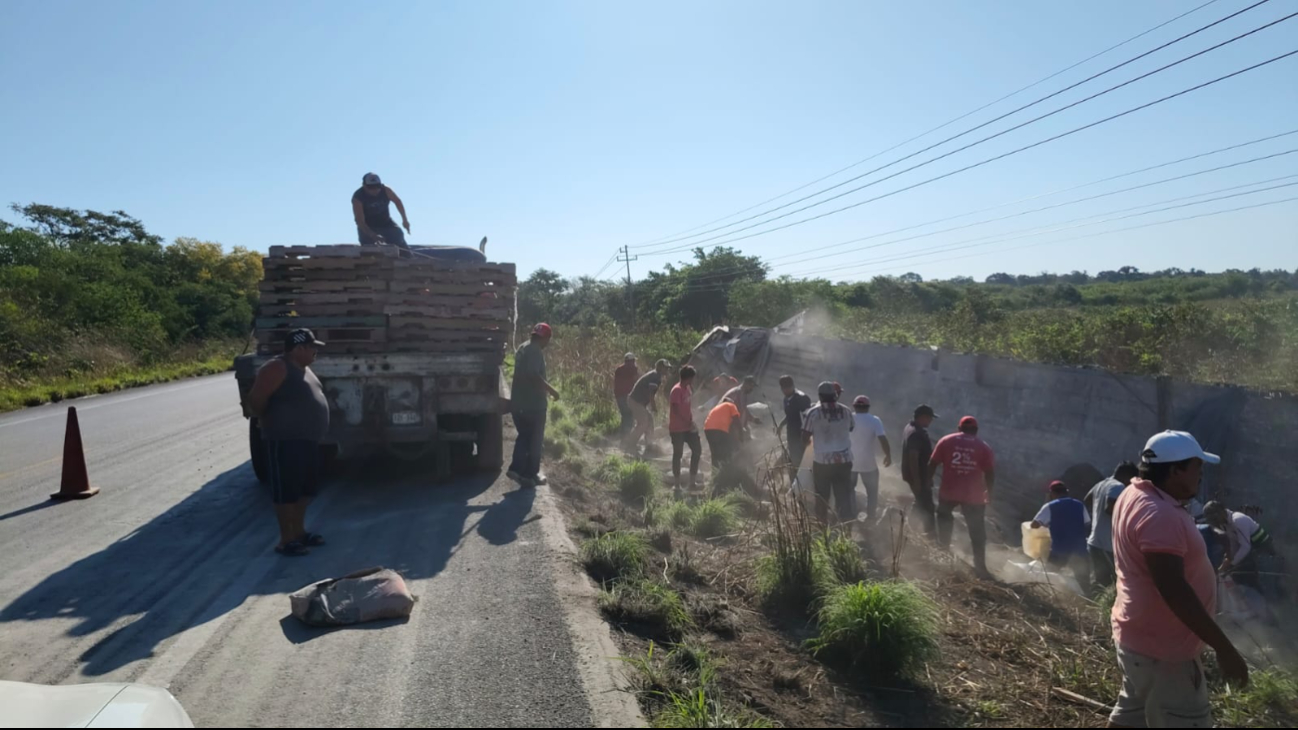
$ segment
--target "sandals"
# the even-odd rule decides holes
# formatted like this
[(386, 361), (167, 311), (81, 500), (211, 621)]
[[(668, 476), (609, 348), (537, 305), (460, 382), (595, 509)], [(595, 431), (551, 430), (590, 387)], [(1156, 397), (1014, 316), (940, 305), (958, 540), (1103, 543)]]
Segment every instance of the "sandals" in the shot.
[(326, 540), (321, 534), (306, 532), (298, 541), (305, 546), (310, 547), (320, 547), (326, 545)]
[(275, 552), (286, 557), (301, 557), (309, 555), (310, 551), (301, 541), (294, 541), (275, 548)]

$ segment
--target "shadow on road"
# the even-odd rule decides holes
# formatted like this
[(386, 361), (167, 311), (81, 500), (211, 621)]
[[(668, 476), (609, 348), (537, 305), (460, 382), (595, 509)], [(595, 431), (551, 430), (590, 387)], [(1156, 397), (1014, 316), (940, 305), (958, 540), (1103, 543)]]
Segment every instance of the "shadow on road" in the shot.
[(45, 500), (45, 501), (9, 512), (4, 514), (0, 514), (0, 522), (1, 522), (53, 506), (59, 503), (52, 500)]
[[(160, 645), (189, 628), (210, 622), (240, 607), (251, 596), (282, 595), (287, 614), (287, 594), (314, 581), (380, 565), (398, 570), (407, 580), (429, 579), (444, 570), (467, 534), (475, 529), (493, 546), (512, 542), (531, 511), (533, 495), (515, 492), (490, 507), (470, 504), (490, 488), (497, 476), (487, 473), (436, 486), (427, 465), (415, 464), (401, 470), (358, 463), (330, 485), (309, 519), (309, 528), (326, 535), (330, 543), (304, 558), (288, 559), (274, 555), (275, 523), (268, 493), (257, 483), (247, 463), (217, 476), (169, 510), (99, 552), (86, 557), (53, 574), (0, 610), (0, 622), (59, 620), (73, 622), (66, 632), (72, 637), (99, 637), (81, 656), (85, 675), (100, 676), (154, 655)], [(306, 641), (314, 630), (292, 631), (284, 629), (289, 641)], [(482, 513), (478, 526), (467, 525), (473, 513)]]

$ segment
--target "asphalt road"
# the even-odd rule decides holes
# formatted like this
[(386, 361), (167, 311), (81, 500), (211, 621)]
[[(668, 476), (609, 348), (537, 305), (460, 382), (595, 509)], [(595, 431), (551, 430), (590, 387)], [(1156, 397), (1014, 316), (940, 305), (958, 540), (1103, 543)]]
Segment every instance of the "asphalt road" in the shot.
[[(0, 679), (48, 683), (138, 681), (169, 688), (200, 727), (624, 726), (636, 721), (633, 702), (614, 689), (615, 651), (594, 611), (590, 586), (576, 573), (561, 522), (546, 490), (521, 491), (505, 478), (481, 478), (434, 486), (426, 468), (391, 470), (372, 464), (347, 466), (313, 508), (310, 526), (331, 542), (303, 559), (286, 559), (273, 554), (276, 531), (268, 496), (253, 477), (247, 455), (247, 427), (236, 404), (235, 384), (228, 374), (76, 401), (92, 481), (103, 493), (85, 502), (52, 503), (47, 496), (58, 487), (67, 403), (0, 415)], [(313, 581), (376, 565), (399, 569), (420, 599), (410, 621), (326, 631), (305, 628), (289, 616), (287, 594)]]

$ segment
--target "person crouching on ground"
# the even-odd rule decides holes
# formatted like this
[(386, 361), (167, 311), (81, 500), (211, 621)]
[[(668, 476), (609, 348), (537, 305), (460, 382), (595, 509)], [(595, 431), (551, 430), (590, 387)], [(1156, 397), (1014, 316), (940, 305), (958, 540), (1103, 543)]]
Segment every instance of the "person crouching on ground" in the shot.
[(544, 353), (552, 338), (552, 329), (548, 324), (540, 323), (533, 328), (529, 342), (520, 347), (516, 353), (512, 389), (512, 412), (518, 434), (512, 460), (506, 475), (527, 489), (546, 482), (546, 477), (540, 472), (549, 398), (559, 400), (559, 392), (548, 383)]
[(1067, 485), (1062, 481), (1056, 480), (1051, 483), (1048, 489), (1051, 500), (1042, 507), (1030, 525), (1034, 529), (1048, 526), (1051, 538), (1051, 548), (1048, 563), (1055, 568), (1071, 567), (1084, 595), (1091, 596), (1091, 574), (1087, 543), (1087, 538), (1092, 519), (1084, 504), (1080, 501), (1070, 497)]
[(306, 530), (305, 515), (310, 502), (317, 495), (321, 474), (321, 442), (329, 431), (330, 417), (329, 405), (320, 381), (310, 367), (324, 343), (317, 340), (310, 329), (297, 329), (287, 336), (284, 354), (268, 361), (260, 368), (248, 397), (249, 410), (257, 416), (268, 457), (273, 500), (281, 537), (275, 549), (281, 555), (295, 557), (307, 555), (310, 548), (325, 545), (324, 537)]
[(804, 444), (813, 445), (813, 482), (816, 495), (816, 515), (822, 524), (829, 525), (829, 505), (832, 497), (838, 522), (848, 524), (849, 537), (857, 516), (852, 483), (852, 446), (851, 437), (855, 424), (851, 412), (839, 403), (834, 383), (826, 381), (818, 386), (819, 403), (811, 408), (804, 419), (803, 432)]
[(646, 457), (653, 450), (654, 432), (654, 417), (657, 412), (657, 398), (663, 392), (662, 384), (671, 367), (667, 360), (661, 359), (655, 364), (655, 369), (639, 378), (628, 397), (629, 404), (632, 410), (635, 422), (634, 427), (624, 442), (624, 450), (638, 456), (640, 439), (644, 439)]
[(696, 374), (695, 367), (684, 365), (680, 371), (680, 380), (671, 390), (669, 398), (669, 430), (673, 447), (672, 468), (675, 488), (678, 492), (681, 488), (680, 472), (684, 447), (688, 444), (691, 456), (690, 463), (690, 487), (695, 490), (698, 486), (698, 474), (702, 451), (698, 428), (694, 420), (691, 402), (693, 392), (692, 387)]

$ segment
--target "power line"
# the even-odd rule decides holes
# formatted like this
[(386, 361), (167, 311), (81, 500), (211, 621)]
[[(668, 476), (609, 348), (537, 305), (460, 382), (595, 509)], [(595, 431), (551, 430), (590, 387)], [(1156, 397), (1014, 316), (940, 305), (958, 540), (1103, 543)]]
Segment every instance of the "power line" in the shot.
[(822, 182), (927, 136), (1031, 89), (1139, 39), (1219, 1), (1209, 0), (1200, 5), (1058, 71), (919, 134), (826, 175), (746, 208), (685, 230), (631, 246), (635, 248), (665, 243), (664, 239), (674, 238), (745, 213)]
[(617, 262), (617, 253), (610, 257), (600, 269), (594, 274), (592, 278), (599, 279), (600, 275), (604, 273), (610, 266)]
[[(789, 273), (790, 276), (803, 276), (815, 273), (849, 270), (876, 263), (902, 260), (932, 253), (941, 253), (979, 247), (1033, 236), (1060, 232), (1193, 206), (1295, 186), (1298, 182), (1293, 182), (1191, 202), (1180, 202), (1197, 198), (1295, 178), (1298, 174), (1284, 176), (1156, 202), (1074, 219), (1046, 226), (1039, 226), (1008, 233), (1017, 234), (1005, 239), (1006, 234), (995, 234), (953, 243), (944, 244), (912, 253), (879, 260), (852, 263), (842, 267), (836, 266)], [(1145, 211), (1131, 213), (1150, 206), (1166, 206)], [(1091, 218), (1110, 216), (1097, 221), (1081, 223)], [(986, 241), (989, 237), (996, 240)]]
[[(1106, 235), (1193, 220), (1298, 201), (1298, 196), (1222, 210), (1171, 219), (1164, 221), (1156, 221), (1112, 230), (1096, 232), (1058, 240), (1038, 242), (1010, 248), (979, 252), (961, 256), (947, 257), (920, 264), (943, 262), (1009, 252), (1046, 245), (1069, 242)], [(880, 270), (878, 271), (914, 270), (914, 263)]]
[[(973, 227), (1001, 221), (1005, 221), (1025, 216), (1034, 213), (1038, 213), (1057, 208), (1062, 208), (1068, 205), (1073, 205), (1112, 196), (1156, 186), (1191, 178), (1233, 168), (1239, 168), (1244, 165), (1249, 165), (1288, 155), (1298, 152), (1298, 147), (1284, 151), (1240, 161), (1225, 165), (1221, 165), (1203, 170), (1197, 170), (1187, 173), (1140, 184), (1135, 186), (1120, 188), (1116, 190), (1065, 201), (1038, 208), (1034, 208), (995, 218), (984, 218), (984, 220), (967, 223), (925, 233), (912, 235), (879, 243), (853, 248), (833, 253), (825, 253), (819, 256), (804, 256), (808, 253), (819, 251), (825, 251), (830, 248), (840, 248), (847, 243), (856, 243), (889, 235), (930, 225), (932, 222), (911, 226), (879, 234), (873, 234), (845, 242), (808, 249), (797, 253), (769, 258), (762, 264), (761, 269), (766, 270), (773, 262), (778, 261), (782, 258), (797, 258), (796, 264), (801, 264), (808, 261), (817, 261), (838, 256), (842, 256), (861, 251), (870, 251), (870, 249), (887, 247), (887, 246), (936, 235), (944, 234)], [(757, 270), (759, 266), (738, 266), (728, 270), (712, 271), (693, 280), (697, 282), (701, 279), (710, 279), (728, 277), (737, 273), (746, 273)], [(1023, 202), (1022, 200), (995, 206), (991, 208), (1004, 208), (1009, 205)], [(949, 221), (953, 218), (965, 217), (967, 213), (962, 213), (961, 216), (956, 216), (944, 218), (935, 222)], [(1106, 178), (1106, 182), (1121, 177), (1127, 177), (1128, 174), (1116, 175), (1110, 178)], [(1078, 187), (1085, 187), (1093, 183), (1086, 183), (1086, 186), (1077, 186), (1069, 189), (1074, 191)], [(1148, 170), (1158, 168), (1165, 165), (1156, 165), (1152, 168), (1144, 168)], [(1202, 156), (1196, 155), (1190, 158)]]
[[(944, 262), (1000, 253), (1005, 253), (1050, 244), (1062, 243), (1116, 233), (1142, 229), (1146, 228), (1270, 206), (1298, 200), (1297, 196), (1288, 198), (1170, 219), (1086, 234), (1060, 239), (1038, 242), (1021, 246), (974, 253), (961, 256), (946, 256), (947, 251), (928, 250), (916, 255), (933, 255), (942, 254), (941, 258), (917, 263), (921, 264)], [(899, 266), (872, 270), (876, 271), (915, 270), (916, 263), (910, 263)], [(731, 288), (733, 284), (715, 285), (699, 289), (699, 291), (721, 291)], [(1017, 240), (1023, 236), (990, 242), (994, 244)], [(884, 260), (880, 260), (874, 263), (886, 263), (900, 259), (892, 258)], [(866, 263), (854, 268), (870, 268), (874, 264)], [(1057, 231), (1047, 231), (1035, 235), (1043, 235)], [(1199, 202), (1208, 203), (1225, 198)], [(1265, 192), (1273, 188), (1252, 192)], [(1164, 211), (1147, 211), (1147, 214)], [(859, 276), (861, 272), (854, 272), (853, 275)], [(1113, 221), (1102, 221), (1098, 223)]]
[[(1099, 120), (957, 169), (904, 187), (881, 195), (769, 229), (729, 239), (716, 245), (724, 245), (785, 229), (833, 215), (956, 175), (1101, 125), (1260, 68), (1298, 54), (1297, 49), (1241, 69), (1109, 116)], [(781, 215), (776, 218), (723, 235), (703, 240), (677, 250), (697, 247), (702, 244), (789, 216), (845, 196), (922, 166), (925, 162), (803, 208)], [(662, 255), (673, 251), (647, 252), (642, 255)], [(962, 150), (955, 150), (929, 162)]]
[[(1259, 0), (1258, 2), (1095, 74), (994, 118), (871, 170), (795, 200), (726, 225), (679, 238), (666, 240), (651, 244), (643, 244), (639, 247), (662, 246), (720, 231), (770, 214), (813, 198), (881, 171), (1023, 111), (1162, 50), (1271, 1)], [(979, 144), (1077, 105), (1213, 50), (1275, 24), (1271, 23), (1174, 63), (1083, 100), (1056, 110), (1051, 113), (982, 140), (974, 144)], [(968, 148), (964, 147), (928, 161), (934, 161)]]
[[(1284, 151), (1153, 181), (1129, 187), (1022, 211), (999, 217), (985, 219), (870, 245), (805, 258), (801, 253), (777, 257), (779, 259), (798, 258), (797, 263), (809, 262), (892, 245), (982, 225), (998, 222), (1071, 205), (1087, 202), (1103, 198), (1178, 181), (1298, 153), (1298, 147)], [(711, 273), (707, 276), (719, 276), (721, 273)], [(777, 259), (767, 259), (768, 264)]]

